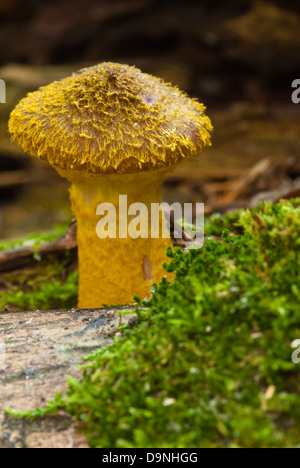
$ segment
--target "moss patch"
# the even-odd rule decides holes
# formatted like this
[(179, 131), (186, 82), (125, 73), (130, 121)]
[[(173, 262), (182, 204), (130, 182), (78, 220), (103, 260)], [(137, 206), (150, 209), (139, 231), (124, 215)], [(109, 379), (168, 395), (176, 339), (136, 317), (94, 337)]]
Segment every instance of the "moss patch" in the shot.
[[(39, 309), (70, 308), (76, 306), (77, 302), (78, 282), (78, 274), (77, 267), (67, 254), (63, 261), (52, 260), (53, 262), (45, 261), (41, 261), (31, 268), (24, 269), (14, 272), (0, 275), (0, 310), (7, 306), (13, 309), (30, 310)], [(7, 241), (0, 244), (0, 251), (17, 248), (25, 246), (29, 246), (36, 248), (44, 242), (53, 242), (66, 231), (68, 225), (62, 224), (55, 227), (52, 231), (44, 233), (36, 233), (20, 240)], [(39, 260), (38, 254), (35, 260)]]
[(5, 241), (0, 242), (0, 251), (8, 250), (10, 249), (14, 249), (26, 246), (36, 247), (40, 246), (43, 242), (53, 242), (65, 233), (68, 227), (68, 224), (63, 223), (61, 224), (56, 224), (52, 231), (41, 233), (34, 233), (27, 236), (25, 238)]
[[(177, 275), (172, 282), (162, 281), (155, 291), (153, 299), (145, 304), (149, 311), (138, 309), (138, 326), (133, 330), (125, 330), (123, 339), (116, 338), (113, 346), (98, 351), (86, 358), (82, 381), (69, 380), (69, 389), (64, 400), (58, 395), (48, 408), (31, 413), (10, 412), (17, 416), (38, 417), (62, 408), (80, 422), (93, 447), (295, 447), (299, 442), (300, 418), (299, 365), (292, 363), (292, 342), (300, 337), (300, 239), (300, 200), (273, 205), (261, 204), (257, 209), (243, 211), (235, 216), (233, 233), (224, 230), (221, 242), (209, 237), (203, 249), (183, 254), (181, 250), (169, 251), (172, 262), (166, 268)], [(209, 233), (219, 235), (220, 223), (227, 225), (232, 214), (218, 219), (214, 218), (207, 226)]]

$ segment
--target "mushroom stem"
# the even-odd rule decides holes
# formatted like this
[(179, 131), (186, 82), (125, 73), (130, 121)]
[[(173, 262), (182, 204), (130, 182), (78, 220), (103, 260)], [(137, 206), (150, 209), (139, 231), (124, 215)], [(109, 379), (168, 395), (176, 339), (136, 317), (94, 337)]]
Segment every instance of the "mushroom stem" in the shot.
[[(72, 183), (70, 192), (73, 210), (76, 216), (78, 225), (79, 278), (79, 308), (89, 308), (134, 303), (133, 296), (138, 296), (142, 299), (150, 297), (152, 284), (159, 282), (166, 273), (161, 264), (167, 261), (166, 250), (171, 243), (170, 238), (162, 238), (161, 233), (166, 221), (164, 216), (160, 216), (158, 225), (160, 230), (160, 238), (151, 238), (151, 203), (161, 203), (161, 187), (166, 171), (128, 175), (114, 175), (98, 178), (62, 170), (58, 170), (62, 176), (67, 177)], [(112, 232), (115, 224), (115, 237), (99, 238), (97, 228), (99, 220), (111, 220)], [(142, 212), (137, 211), (136, 216), (128, 215), (123, 204), (126, 194), (128, 208), (134, 203), (142, 203), (145, 208)], [(98, 206), (103, 203), (109, 203), (116, 210), (109, 211), (112, 216), (108, 219), (107, 205), (103, 205), (102, 217), (96, 214)], [(135, 233), (139, 230), (142, 237), (132, 238), (132, 220)], [(126, 234), (127, 238), (119, 238)]]

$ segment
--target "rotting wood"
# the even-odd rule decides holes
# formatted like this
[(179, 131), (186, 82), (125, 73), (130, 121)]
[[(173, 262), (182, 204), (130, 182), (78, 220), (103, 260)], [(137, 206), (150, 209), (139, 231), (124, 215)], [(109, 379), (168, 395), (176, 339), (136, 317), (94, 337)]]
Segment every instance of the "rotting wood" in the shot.
[[(112, 344), (114, 335), (120, 323), (128, 323), (134, 327), (136, 318), (133, 307), (120, 308), (60, 311), (6, 312), (0, 313), (0, 343), (5, 343), (5, 348), (1, 347), (0, 358), (0, 448), (23, 447), (37, 448), (82, 447), (87, 447), (87, 442), (84, 436), (79, 433), (76, 426), (67, 416), (60, 414), (32, 422), (8, 417), (4, 411), (5, 407), (22, 410), (45, 406), (48, 399), (53, 399), (57, 392), (65, 392), (68, 386), (66, 376), (80, 379), (82, 372), (76, 365), (83, 363), (82, 358), (100, 347)], [(117, 314), (120, 309), (129, 311), (126, 315)]]

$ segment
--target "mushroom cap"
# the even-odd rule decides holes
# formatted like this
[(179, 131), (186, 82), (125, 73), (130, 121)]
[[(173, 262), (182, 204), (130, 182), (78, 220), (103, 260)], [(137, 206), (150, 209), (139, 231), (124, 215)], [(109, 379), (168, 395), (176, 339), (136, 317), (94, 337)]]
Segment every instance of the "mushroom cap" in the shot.
[(17, 106), (10, 116), (9, 130), (14, 140), (28, 153), (48, 162), (54, 167), (89, 174), (133, 173), (171, 167), (186, 159), (194, 158), (205, 145), (210, 145), (211, 122), (204, 112), (205, 107), (176, 88), (153, 76), (143, 73), (135, 67), (113, 63), (102, 63), (96, 66), (84, 69), (68, 78), (53, 83), (27, 95)]

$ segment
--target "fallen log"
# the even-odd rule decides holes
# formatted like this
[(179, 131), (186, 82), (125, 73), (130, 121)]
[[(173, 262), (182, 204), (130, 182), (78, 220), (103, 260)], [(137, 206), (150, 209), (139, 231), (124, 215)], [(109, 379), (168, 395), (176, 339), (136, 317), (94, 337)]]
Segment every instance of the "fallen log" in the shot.
[[(68, 416), (61, 414), (54, 415), (34, 422), (15, 419), (10, 417), (5, 413), (4, 408), (10, 408), (18, 410), (33, 410), (37, 407), (45, 407), (48, 399), (53, 399), (58, 391), (64, 394), (68, 387), (66, 374), (76, 379), (81, 379), (82, 371), (78, 369), (78, 365), (83, 363), (82, 358), (99, 348), (111, 345), (115, 334), (121, 333), (118, 329), (119, 325), (129, 323), (132, 327), (136, 318), (134, 306), (104, 309), (38, 311), (0, 312), (0, 384), (1, 388), (0, 397), (0, 448), (82, 448), (88, 446), (86, 438), (77, 431), (77, 427)], [(120, 309), (123, 313), (119, 314)]]

